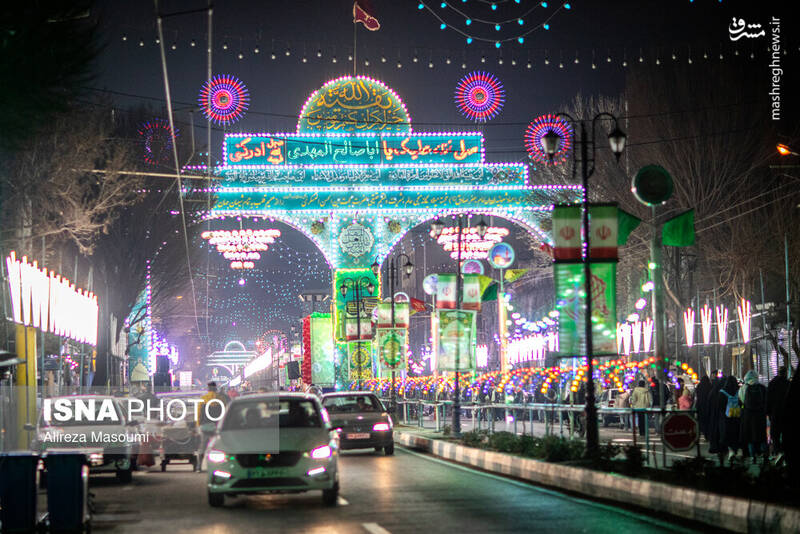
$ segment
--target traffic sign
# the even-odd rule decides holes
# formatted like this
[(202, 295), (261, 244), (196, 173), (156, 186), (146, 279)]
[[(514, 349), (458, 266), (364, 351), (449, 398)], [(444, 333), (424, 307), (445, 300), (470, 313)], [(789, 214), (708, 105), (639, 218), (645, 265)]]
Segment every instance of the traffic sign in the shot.
[(662, 427), (662, 439), (666, 446), (673, 451), (686, 451), (692, 449), (696, 444), (699, 437), (699, 433), (697, 420), (691, 415), (687, 413), (671, 413), (665, 417)]

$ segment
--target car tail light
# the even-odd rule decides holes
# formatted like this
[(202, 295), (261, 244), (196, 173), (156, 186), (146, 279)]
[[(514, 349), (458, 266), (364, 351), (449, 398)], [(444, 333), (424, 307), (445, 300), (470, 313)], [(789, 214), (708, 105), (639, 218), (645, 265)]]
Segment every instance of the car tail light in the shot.
[(209, 462), (214, 463), (221, 463), (225, 461), (226, 457), (225, 453), (222, 451), (216, 450), (212, 450), (208, 452), (207, 458)]
[(374, 431), (389, 431), (391, 427), (390, 427), (389, 423), (384, 422), (375, 423), (372, 429)]
[(316, 448), (312, 450), (310, 454), (311, 458), (316, 459), (320, 459), (329, 458), (332, 454), (332, 450), (329, 445), (325, 445)]

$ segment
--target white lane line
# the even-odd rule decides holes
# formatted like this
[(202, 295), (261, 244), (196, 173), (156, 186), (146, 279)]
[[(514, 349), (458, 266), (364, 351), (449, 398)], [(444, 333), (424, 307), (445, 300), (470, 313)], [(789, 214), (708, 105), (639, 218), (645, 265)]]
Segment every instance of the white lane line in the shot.
[(617, 513), (645, 522), (655, 524), (661, 528), (676, 532), (681, 531), (676, 526), (670, 523), (632, 512), (622, 508), (569, 495), (537, 485), (533, 482), (527, 483), (505, 477), (458, 464), (429, 455), (404, 448), (398, 446), (398, 450), (427, 460), (433, 462), (471, 473), (483, 476), (527, 489), (544, 493), (565, 500), (599, 508)]
[(350, 504), (346, 499), (341, 496), (339, 496), (337, 502), (338, 505), (341, 506), (346, 506)]
[(129, 491), (133, 489), (133, 486), (131, 485), (127, 485), (122, 488), (123, 491)]
[(371, 522), (373, 523), (362, 523), (363, 528), (371, 534), (392, 534), (388, 530), (382, 527), (377, 523)]

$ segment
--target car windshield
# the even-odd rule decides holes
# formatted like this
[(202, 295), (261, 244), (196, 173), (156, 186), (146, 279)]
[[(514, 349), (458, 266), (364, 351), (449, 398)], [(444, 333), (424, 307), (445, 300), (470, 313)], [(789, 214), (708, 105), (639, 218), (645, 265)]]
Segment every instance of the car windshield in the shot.
[(234, 402), (229, 406), (223, 423), (222, 430), (241, 430), (257, 428), (295, 428), (322, 427), (322, 419), (319, 411), (313, 401), (305, 399), (270, 399), (268, 400), (258, 400)]
[(323, 405), (330, 413), (359, 412), (373, 412), (382, 411), (382, 407), (379, 400), (375, 397), (370, 395), (341, 395), (337, 396), (326, 397), (323, 401)]

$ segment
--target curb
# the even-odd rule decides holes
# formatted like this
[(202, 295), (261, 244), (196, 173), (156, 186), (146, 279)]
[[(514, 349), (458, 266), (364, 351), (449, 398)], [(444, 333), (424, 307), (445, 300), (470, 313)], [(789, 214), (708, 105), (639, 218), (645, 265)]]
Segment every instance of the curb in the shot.
[(640, 507), (739, 533), (761, 533), (800, 532), (800, 510), (758, 501), (728, 496), (657, 482), (515, 456), (508, 454), (474, 448), (424, 437), (395, 429), (395, 441), (407, 447), (428, 452), (436, 456), (485, 470), (592, 497)]

